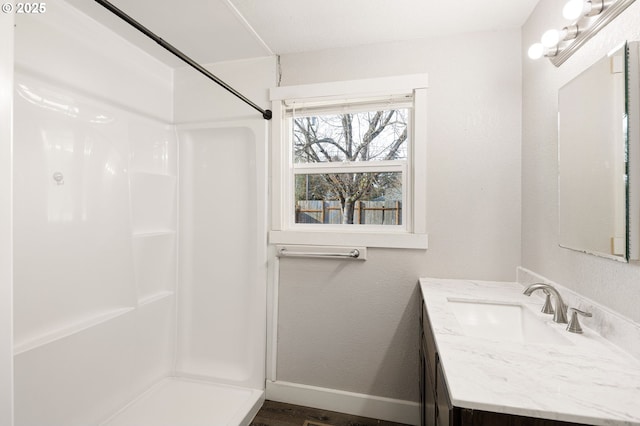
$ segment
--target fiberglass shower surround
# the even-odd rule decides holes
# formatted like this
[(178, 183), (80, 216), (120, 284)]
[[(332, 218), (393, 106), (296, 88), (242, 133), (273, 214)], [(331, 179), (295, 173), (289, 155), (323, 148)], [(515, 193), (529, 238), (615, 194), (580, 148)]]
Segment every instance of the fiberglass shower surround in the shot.
[[(47, 15), (16, 19), (16, 65), (14, 107), (14, 325), (15, 426), (177, 426), (247, 425), (264, 398), (266, 281), (265, 200), (264, 119), (184, 125), (173, 124), (173, 71), (62, 1), (48, 5)], [(219, 200), (225, 200), (238, 211), (220, 211)], [(233, 179), (233, 187), (210, 184)]]

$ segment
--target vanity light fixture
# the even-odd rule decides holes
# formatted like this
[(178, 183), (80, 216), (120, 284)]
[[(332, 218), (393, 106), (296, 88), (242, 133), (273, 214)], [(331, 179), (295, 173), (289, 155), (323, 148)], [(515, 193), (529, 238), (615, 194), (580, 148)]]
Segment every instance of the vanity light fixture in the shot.
[(592, 0), (588, 1), (580, 0), (571, 0), (563, 7), (563, 14), (564, 18), (572, 21), (578, 19), (583, 16), (595, 16), (602, 12), (605, 6), (604, 0)]
[(545, 32), (542, 37), (540, 42), (532, 45), (528, 51), (528, 56), (532, 59), (538, 59), (545, 56), (557, 67), (563, 63), (584, 44), (600, 30), (632, 4), (636, 0), (569, 0), (563, 8), (563, 17), (573, 22), (560, 30), (552, 29)]

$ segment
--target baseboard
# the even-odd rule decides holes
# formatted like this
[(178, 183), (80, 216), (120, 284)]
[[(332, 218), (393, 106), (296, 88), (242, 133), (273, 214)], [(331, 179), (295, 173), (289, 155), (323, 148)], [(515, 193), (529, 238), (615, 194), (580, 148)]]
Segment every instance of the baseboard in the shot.
[(372, 418), (411, 425), (420, 425), (420, 405), (416, 402), (387, 398), (332, 389), (279, 381), (266, 381), (266, 399), (274, 401), (281, 402)]

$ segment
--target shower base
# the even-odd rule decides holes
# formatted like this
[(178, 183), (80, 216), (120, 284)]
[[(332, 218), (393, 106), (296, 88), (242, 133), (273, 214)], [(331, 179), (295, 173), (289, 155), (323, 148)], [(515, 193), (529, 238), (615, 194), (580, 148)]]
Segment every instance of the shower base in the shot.
[(173, 377), (162, 380), (133, 401), (101, 426), (248, 426), (264, 400), (264, 392), (259, 390), (243, 388), (184, 378)]

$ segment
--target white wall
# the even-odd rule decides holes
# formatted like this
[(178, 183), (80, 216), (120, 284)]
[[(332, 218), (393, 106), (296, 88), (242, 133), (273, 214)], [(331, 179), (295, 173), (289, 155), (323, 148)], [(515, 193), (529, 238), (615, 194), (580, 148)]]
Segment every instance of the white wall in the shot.
[(427, 212), (428, 250), (369, 249), (367, 262), (338, 263), (324, 260), (285, 259), (280, 262), (277, 380), (404, 400), (418, 401), (418, 306), (417, 279), (421, 276), (514, 280), (516, 267), (520, 264), (520, 184), (521, 92), (520, 31), (513, 30), (470, 34), (457, 37), (285, 55), (281, 57), (282, 85), (289, 85), (426, 72), (429, 76), (428, 107)]
[(14, 15), (2, 13), (0, 17), (0, 38), (2, 45), (0, 52), (0, 425), (13, 426), (13, 372), (12, 363), (13, 359), (12, 330), (12, 184), (12, 124), (14, 29)]
[[(522, 161), (522, 266), (539, 274), (636, 321), (640, 321), (640, 264), (626, 264), (565, 249), (558, 247), (558, 216), (557, 197), (558, 183), (557, 146), (558, 142), (557, 121), (557, 97), (558, 89), (620, 44), (627, 40), (640, 40), (640, 3), (636, 2), (600, 32), (558, 69), (546, 60), (532, 61), (523, 55), (523, 126)], [(566, 25), (561, 16), (562, 3), (555, 0), (541, 0), (524, 27), (522, 34), (523, 51), (536, 41), (545, 30)]]

